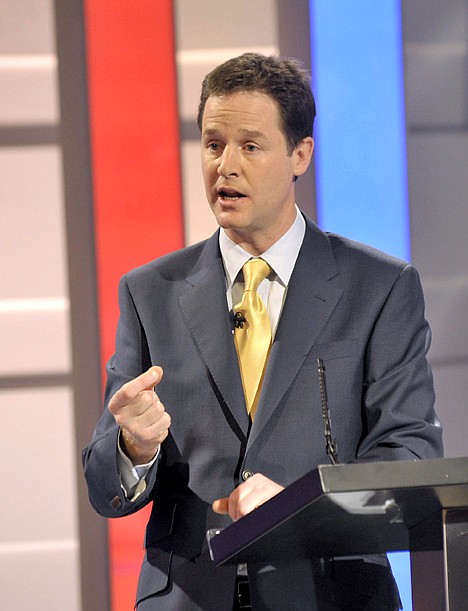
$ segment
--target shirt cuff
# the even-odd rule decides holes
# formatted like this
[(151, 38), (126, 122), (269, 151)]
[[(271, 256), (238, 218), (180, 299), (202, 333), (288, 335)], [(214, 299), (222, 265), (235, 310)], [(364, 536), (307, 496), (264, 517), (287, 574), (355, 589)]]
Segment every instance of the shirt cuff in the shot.
[(145, 478), (148, 472), (158, 458), (160, 453), (160, 445), (155, 456), (150, 462), (140, 465), (134, 465), (127, 455), (123, 451), (120, 444), (120, 432), (118, 438), (118, 453), (117, 457), (119, 473), (120, 473), (121, 485), (127, 499), (133, 502), (146, 490), (146, 482)]

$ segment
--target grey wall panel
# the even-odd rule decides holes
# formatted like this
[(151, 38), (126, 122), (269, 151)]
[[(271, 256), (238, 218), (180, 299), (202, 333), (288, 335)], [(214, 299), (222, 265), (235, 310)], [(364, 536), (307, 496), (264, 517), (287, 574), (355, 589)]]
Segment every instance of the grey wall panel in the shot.
[(468, 274), (468, 247), (467, 240), (468, 218), (468, 131), (452, 132), (441, 131), (436, 133), (429, 130), (408, 135), (408, 179), (410, 203), (412, 256), (424, 278), (460, 276)]
[(467, 420), (468, 416), (467, 402), (468, 394), (468, 360), (444, 365), (434, 365), (434, 374), (437, 397), (438, 413), (444, 428), (445, 453), (446, 457), (468, 456)]
[(468, 275), (461, 275), (442, 278), (424, 279), (427, 317), (431, 324), (433, 335), (433, 341), (430, 353), (431, 361), (436, 364), (453, 364), (460, 362), (468, 361)]
[(405, 41), (425, 43), (466, 42), (467, 30), (467, 5), (466, 0), (424, 0), (412, 0), (408, 1), (402, 0), (402, 6)]
[(437, 399), (437, 408), (443, 424), (446, 456), (468, 455), (468, 261), (468, 70), (468, 0), (414, 0), (402, 3), (406, 65), (405, 78), (407, 117), (408, 177), (411, 225), (412, 259), (420, 272), (426, 296), (427, 316), (433, 330), (433, 347), (429, 355), (433, 365)]
[[(91, 180), (88, 114), (88, 102), (83, 5), (82, 0), (55, 0), (56, 31), (60, 101), (63, 166), (64, 202), (67, 243), (72, 349), (75, 426), (75, 441), (78, 452), (89, 443), (94, 427), (101, 412), (101, 374), (95, 267), (93, 206)], [(80, 542), (80, 567), (82, 608), (86, 611), (106, 611), (110, 607), (107, 553), (107, 530), (106, 521), (95, 513), (90, 505), (80, 460), (75, 464), (78, 492), (78, 523)]]
[(468, 95), (466, 79), (466, 75), (468, 68), (468, 46), (462, 43), (407, 43), (405, 50), (405, 63), (407, 98), (407, 122), (411, 129), (418, 129), (425, 128), (431, 131), (445, 129), (452, 131), (456, 129), (466, 129), (468, 122)]

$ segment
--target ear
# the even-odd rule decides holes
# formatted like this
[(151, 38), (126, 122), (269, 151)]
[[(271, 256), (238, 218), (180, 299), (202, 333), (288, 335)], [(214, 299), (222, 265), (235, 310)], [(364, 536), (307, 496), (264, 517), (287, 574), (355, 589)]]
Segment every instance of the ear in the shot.
[(300, 176), (305, 173), (309, 166), (312, 156), (314, 148), (314, 141), (312, 137), (306, 137), (301, 140), (292, 153), (294, 166), (294, 176)]

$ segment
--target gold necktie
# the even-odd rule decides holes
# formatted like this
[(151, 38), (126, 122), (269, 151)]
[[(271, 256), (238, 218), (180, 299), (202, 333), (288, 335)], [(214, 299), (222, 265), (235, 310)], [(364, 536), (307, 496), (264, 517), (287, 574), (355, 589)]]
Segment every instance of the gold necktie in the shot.
[(271, 343), (271, 333), (269, 317), (264, 304), (257, 291), (260, 284), (269, 274), (271, 270), (268, 264), (262, 259), (250, 259), (243, 267), (245, 287), (241, 302), (234, 307), (235, 314), (235, 331), (234, 335), (243, 384), (247, 410), (253, 421), (261, 389), (263, 375)]

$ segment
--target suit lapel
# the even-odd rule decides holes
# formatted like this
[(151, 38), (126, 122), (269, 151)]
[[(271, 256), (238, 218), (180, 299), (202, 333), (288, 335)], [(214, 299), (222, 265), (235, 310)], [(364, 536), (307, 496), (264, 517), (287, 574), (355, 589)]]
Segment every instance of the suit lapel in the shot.
[(309, 221), (306, 233), (289, 285), (287, 296), (273, 345), (271, 351), (260, 400), (256, 415), (249, 438), (248, 448), (254, 443), (260, 432), (271, 417), (279, 403), (297, 374), (305, 358), (318, 338), (321, 330), (331, 315), (342, 294), (342, 289), (331, 285), (330, 281), (338, 272), (332, 249), (327, 236)]
[(248, 431), (249, 421), (246, 410), (242, 385), (236, 352), (232, 336), (232, 326), (226, 300), (226, 290), (224, 270), (218, 244), (218, 233), (209, 239), (193, 273), (187, 279), (187, 285), (179, 297), (179, 301), (183, 317), (205, 362), (213, 381), (225, 404), (245, 437)]
[[(271, 417), (299, 370), (342, 295), (342, 289), (329, 281), (339, 273), (328, 237), (315, 224), (307, 220), (307, 231), (289, 284), (287, 296), (271, 352), (256, 417), (250, 432), (247, 449), (254, 443), (260, 432)], [(222, 400), (232, 416), (242, 435), (247, 436), (249, 426), (238, 362), (232, 335), (232, 326), (226, 302), (225, 276), (216, 233), (207, 243), (202, 254), (179, 297), (179, 301), (183, 317), (204, 360)]]

